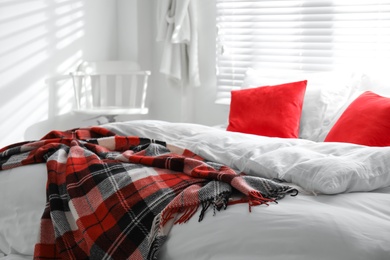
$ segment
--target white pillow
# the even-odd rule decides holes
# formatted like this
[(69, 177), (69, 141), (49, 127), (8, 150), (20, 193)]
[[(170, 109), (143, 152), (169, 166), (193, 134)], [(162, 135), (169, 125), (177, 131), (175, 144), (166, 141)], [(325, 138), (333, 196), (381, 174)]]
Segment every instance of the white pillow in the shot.
[(349, 98), (334, 114), (329, 120), (325, 126), (319, 136), (319, 140), (324, 140), (330, 130), (340, 117), (348, 106), (359, 96), (366, 91), (371, 91), (379, 95), (383, 96), (390, 97), (390, 78), (388, 76), (386, 71), (374, 70), (376, 71), (356, 72), (351, 75), (351, 84), (349, 85), (353, 87), (351, 94)]
[(242, 88), (246, 88), (270, 85), (275, 85), (284, 83), (304, 80), (308, 81), (304, 99), (300, 125), (299, 138), (315, 141), (323, 141), (326, 135), (329, 131), (335, 118), (356, 90), (361, 78), (353, 73), (345, 72), (319, 72), (307, 73), (277, 70), (258, 69), (248, 68), (246, 72), (244, 80), (242, 84)]
[(40, 227), (40, 220), (44, 210), (46, 198), (46, 185), (47, 175), (46, 164), (42, 164), (28, 165), (8, 170), (0, 171), (0, 253), (7, 255), (14, 254), (33, 255), (34, 246), (37, 241)]
[(377, 70), (373, 71), (366, 71), (361, 75), (361, 79), (360, 83), (358, 87), (360, 91), (364, 92), (365, 91), (370, 91), (374, 92), (379, 95), (383, 96), (390, 97), (390, 78), (388, 74), (388, 71), (382, 70)]

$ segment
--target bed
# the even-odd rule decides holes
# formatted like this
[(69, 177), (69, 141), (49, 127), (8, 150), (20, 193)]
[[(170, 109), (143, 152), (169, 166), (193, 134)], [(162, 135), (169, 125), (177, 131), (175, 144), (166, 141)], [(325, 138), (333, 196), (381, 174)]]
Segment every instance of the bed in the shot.
[[(42, 253), (38, 259), (65, 256), (76, 259), (120, 259), (127, 258), (114, 250), (132, 252), (131, 259), (308, 259), (390, 259), (390, 166), (390, 151), (388, 118), (390, 103), (388, 98), (369, 91), (357, 91), (354, 84), (344, 84), (324, 93), (322, 87), (320, 93), (306, 80), (287, 83), (261, 83), (262, 87), (232, 94), (228, 125), (217, 126), (149, 120), (129, 121), (49, 133), (40, 140), (12, 145), (1, 150), (0, 196), (0, 259), (32, 259), (36, 249)], [(144, 174), (161, 177), (165, 186), (160, 190), (145, 181), (137, 188), (141, 197), (137, 200), (148, 209), (131, 207), (124, 213), (114, 213), (114, 205), (130, 203), (133, 195), (108, 203), (122, 188), (144, 180)], [(240, 109), (255, 95), (269, 101), (271, 94), (274, 108), (278, 88), (294, 88), (288, 99), (283, 94), (278, 107), (285, 107), (276, 121), (270, 122), (273, 111), (268, 111), (269, 104), (261, 104), (263, 113), (251, 114), (247, 106), (244, 114)], [(99, 167), (85, 158), (95, 155), (104, 156), (104, 166)], [(80, 179), (58, 177), (57, 183), (50, 178), (66, 173), (68, 177), (76, 172), (86, 174)], [(336, 93), (339, 103), (337, 108), (329, 106), (330, 95), (329, 91)], [(182, 177), (173, 185), (161, 176), (171, 177), (176, 174)], [(203, 188), (210, 184), (212, 192), (203, 199)], [(299, 95), (298, 105), (285, 105)], [(277, 134), (287, 136), (272, 136), (272, 124), (276, 124)], [(138, 211), (132, 219), (122, 217)], [(174, 186), (180, 186), (184, 181), (186, 185), (172, 192)], [(130, 228), (140, 228), (139, 232), (125, 231)], [(102, 174), (116, 177), (99, 179)], [(87, 182), (94, 176), (95, 186)], [(248, 70), (246, 85), (251, 80)], [(45, 152), (36, 152), (45, 145)], [(141, 227), (137, 222), (149, 222)], [(295, 108), (302, 112), (296, 116)], [(84, 199), (89, 190), (89, 200)], [(315, 106), (307, 102), (315, 100)], [(291, 113), (286, 120), (282, 116)], [(192, 198), (194, 186), (196, 196)], [(108, 245), (106, 241), (116, 241)], [(267, 134), (259, 132), (262, 128)]]

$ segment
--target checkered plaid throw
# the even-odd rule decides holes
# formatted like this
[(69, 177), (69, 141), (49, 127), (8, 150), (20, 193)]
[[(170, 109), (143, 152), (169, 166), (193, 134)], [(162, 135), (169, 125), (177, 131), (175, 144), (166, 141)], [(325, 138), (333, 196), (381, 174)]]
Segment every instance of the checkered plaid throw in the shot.
[(35, 247), (34, 259), (156, 259), (160, 247), (165, 240), (173, 223), (184, 223), (194, 215), (201, 206), (199, 222), (209, 207), (218, 210), (227, 206), (233, 189), (241, 192), (245, 201), (251, 206), (273, 202), (289, 193), (294, 195), (298, 192), (291, 187), (279, 184), (269, 180), (238, 174), (230, 168), (217, 163), (209, 162), (188, 150), (184, 150), (161, 141), (131, 136), (119, 136), (101, 127), (82, 128), (62, 132), (54, 130), (38, 141), (14, 144), (0, 150), (0, 165), (2, 170), (23, 165), (46, 162), (48, 177), (47, 186), (47, 203), (41, 219), (40, 238)]

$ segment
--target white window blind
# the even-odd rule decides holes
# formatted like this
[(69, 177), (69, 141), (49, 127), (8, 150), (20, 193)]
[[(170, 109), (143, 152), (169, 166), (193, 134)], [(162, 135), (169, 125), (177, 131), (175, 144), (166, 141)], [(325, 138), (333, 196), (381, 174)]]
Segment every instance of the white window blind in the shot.
[(230, 90), (239, 89), (244, 78), (247, 67), (305, 71), (328, 71), (340, 69), (369, 66), (380, 66), (390, 61), (390, 0), (308, 0), (304, 1), (284, 0), (250, 0), (246, 1), (224, 0), (216, 0), (217, 8), (217, 81), (218, 86), (216, 103), (230, 104)]

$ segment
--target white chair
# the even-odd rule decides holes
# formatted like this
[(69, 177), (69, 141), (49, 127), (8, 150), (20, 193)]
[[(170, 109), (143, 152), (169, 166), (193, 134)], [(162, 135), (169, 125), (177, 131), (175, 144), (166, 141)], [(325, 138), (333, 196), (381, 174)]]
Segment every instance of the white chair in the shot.
[(90, 115), (110, 117), (112, 118), (117, 115), (124, 115), (147, 114), (149, 109), (146, 106), (146, 101), (148, 78), (151, 74), (150, 71), (141, 70), (137, 63), (129, 61), (107, 61), (89, 62), (85, 61), (79, 65), (76, 71), (71, 73), (74, 89), (75, 103), (74, 112)]

